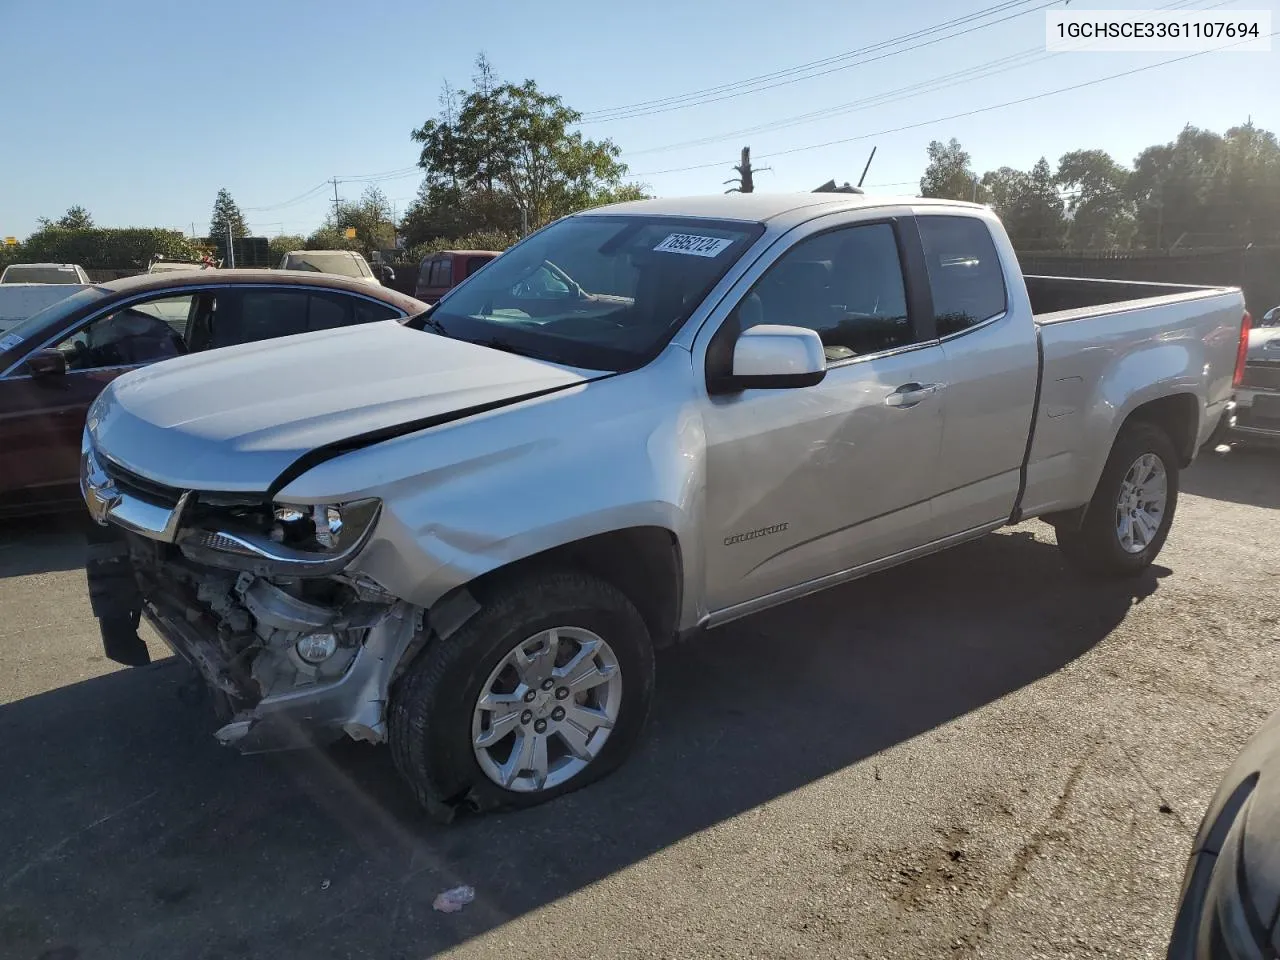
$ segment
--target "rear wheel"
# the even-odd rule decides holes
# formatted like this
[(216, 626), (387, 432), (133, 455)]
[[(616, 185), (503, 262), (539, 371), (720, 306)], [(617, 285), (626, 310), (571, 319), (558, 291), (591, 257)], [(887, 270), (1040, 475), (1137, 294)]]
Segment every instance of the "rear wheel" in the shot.
[(1116, 578), (1136, 576), (1146, 569), (1161, 551), (1173, 521), (1179, 489), (1178, 455), (1167, 433), (1150, 423), (1138, 422), (1124, 425), (1117, 438), (1079, 529), (1058, 528), (1057, 541), (1065, 557), (1080, 570), (1093, 576)]
[(390, 743), (397, 766), (429, 813), (446, 819), (459, 804), (478, 810), (535, 805), (597, 780), (622, 763), (642, 733), (652, 698), (654, 667), (652, 646), (642, 618), (622, 592), (595, 577), (571, 572), (540, 574), (497, 587), (483, 602), (483, 609), (445, 640), (433, 639), (396, 688), (391, 705)]

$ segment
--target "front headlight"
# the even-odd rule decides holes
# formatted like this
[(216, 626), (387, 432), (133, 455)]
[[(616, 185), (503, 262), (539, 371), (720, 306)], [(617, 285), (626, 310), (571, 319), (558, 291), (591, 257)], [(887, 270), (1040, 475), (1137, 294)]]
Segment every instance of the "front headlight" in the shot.
[(342, 570), (369, 541), (381, 509), (381, 501), (375, 497), (340, 503), (303, 505), (278, 503), (258, 508), (207, 509), (202, 517), (178, 539), (178, 546), (189, 559), (223, 568), (245, 570), (265, 576), (326, 576)]

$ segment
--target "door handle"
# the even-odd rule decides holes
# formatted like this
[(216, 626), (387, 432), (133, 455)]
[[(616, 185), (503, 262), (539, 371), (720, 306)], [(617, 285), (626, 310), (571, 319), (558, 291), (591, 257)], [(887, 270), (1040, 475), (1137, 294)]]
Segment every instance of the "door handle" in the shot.
[(924, 384), (913, 382), (899, 387), (892, 393), (885, 397), (884, 403), (888, 406), (902, 409), (913, 407), (938, 391), (942, 386), (936, 383)]

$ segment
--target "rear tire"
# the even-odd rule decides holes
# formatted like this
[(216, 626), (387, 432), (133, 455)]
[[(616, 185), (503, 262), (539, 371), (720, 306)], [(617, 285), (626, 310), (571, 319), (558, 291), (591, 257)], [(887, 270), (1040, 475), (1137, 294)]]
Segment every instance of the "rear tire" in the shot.
[[(1057, 539), (1060, 550), (1074, 567), (1089, 576), (1112, 579), (1135, 577), (1151, 565), (1163, 546), (1173, 522), (1179, 491), (1178, 453), (1168, 435), (1156, 425), (1136, 421), (1121, 428), (1080, 526), (1076, 529), (1057, 528)], [(1164, 493), (1163, 505), (1157, 517), (1150, 504), (1154, 502), (1156, 491), (1142, 486), (1144, 480), (1158, 488), (1158, 480), (1163, 479)], [(1129, 525), (1126, 540), (1126, 517)]]
[[(540, 573), (497, 585), (481, 599), (482, 609), (445, 640), (433, 637), (391, 694), (389, 741), (396, 766), (430, 816), (447, 821), (460, 806), (477, 811), (537, 805), (600, 779), (625, 761), (641, 735), (650, 710), (654, 678), (653, 647), (645, 624), (631, 602), (616, 587), (589, 575), (568, 571)], [(537, 761), (531, 749), (529, 766), (511, 765), (524, 741), (541, 742)], [(483, 696), (513, 697), (515, 705), (486, 711), (479, 702)], [(586, 734), (581, 726), (567, 727), (577, 717), (599, 725)], [(567, 670), (576, 656), (581, 667), (579, 680), (570, 679)], [(492, 732), (490, 747), (477, 746), (476, 740)], [(502, 785), (504, 766), (510, 782)]]

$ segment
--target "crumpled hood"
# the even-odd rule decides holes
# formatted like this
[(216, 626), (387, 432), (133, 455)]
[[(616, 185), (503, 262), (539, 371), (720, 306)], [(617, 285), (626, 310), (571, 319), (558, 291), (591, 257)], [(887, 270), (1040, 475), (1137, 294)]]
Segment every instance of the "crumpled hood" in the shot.
[(488, 404), (512, 402), (529, 395), (585, 382), (589, 373), (403, 327), (394, 320), (231, 347), (174, 359), (127, 374), (110, 383), (90, 412), (88, 427), (100, 451), (126, 468), (156, 482), (183, 489), (264, 492), (281, 473), (303, 455), (327, 444)]

